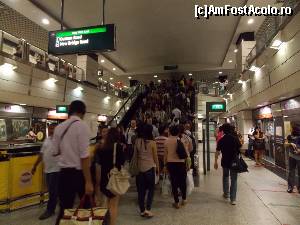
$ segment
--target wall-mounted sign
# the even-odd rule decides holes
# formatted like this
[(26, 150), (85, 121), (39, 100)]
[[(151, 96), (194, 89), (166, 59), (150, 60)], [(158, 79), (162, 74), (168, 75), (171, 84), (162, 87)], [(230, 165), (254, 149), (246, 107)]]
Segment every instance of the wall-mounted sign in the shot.
[(272, 113), (272, 109), (270, 107), (266, 106), (267, 107), (264, 107), (260, 109), (259, 110), (257, 117), (259, 119), (268, 119), (273, 117)]
[(57, 55), (70, 54), (83, 53), (96, 52), (111, 51), (115, 50), (115, 28), (114, 24), (107, 24), (109, 25), (86, 27), (78, 28), (74, 29), (70, 29), (62, 31), (53, 31), (49, 32), (49, 36), (48, 49), (49, 54)]
[(98, 122), (106, 122), (108, 118), (107, 117), (106, 115), (99, 115), (98, 118)]
[(207, 110), (210, 112), (226, 112), (226, 103), (224, 102), (208, 102), (206, 103), (207, 105)]
[(66, 105), (57, 105), (56, 108), (56, 113), (68, 113), (68, 106)]
[(296, 109), (300, 108), (300, 101), (299, 103), (298, 99), (291, 99), (283, 103), (283, 109), (286, 110)]
[(48, 116), (47, 117), (48, 119), (59, 120), (67, 120), (68, 118), (68, 114), (66, 113), (57, 113), (56, 110), (52, 110), (48, 112)]

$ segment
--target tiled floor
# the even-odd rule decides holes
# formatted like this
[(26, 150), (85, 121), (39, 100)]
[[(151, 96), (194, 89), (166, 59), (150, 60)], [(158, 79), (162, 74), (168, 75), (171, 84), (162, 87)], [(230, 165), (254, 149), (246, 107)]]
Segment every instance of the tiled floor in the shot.
[[(153, 213), (155, 213), (155, 217), (151, 219), (144, 219), (138, 216), (137, 197), (135, 192), (131, 191), (122, 198), (120, 205), (118, 221), (118, 225), (219, 225), (276, 225), (281, 224), (296, 225), (300, 225), (300, 195), (295, 193), (289, 195), (286, 191), (286, 182), (271, 172), (263, 168), (257, 168), (253, 166), (253, 162), (249, 161), (250, 169), (250, 173), (240, 175), (238, 181), (238, 202), (236, 206), (232, 206), (222, 198), (221, 177), (221, 170), (216, 171), (212, 170), (204, 177), (201, 173), (200, 182), (200, 187), (195, 189), (188, 199), (188, 205), (181, 209), (177, 210), (171, 207), (172, 200), (171, 197), (161, 197), (157, 191), (153, 206)], [(44, 207), (33, 207), (14, 212), (9, 214), (0, 214), (0, 225), (39, 225), (54, 224), (54, 218), (41, 222), (37, 218), (44, 209)]]

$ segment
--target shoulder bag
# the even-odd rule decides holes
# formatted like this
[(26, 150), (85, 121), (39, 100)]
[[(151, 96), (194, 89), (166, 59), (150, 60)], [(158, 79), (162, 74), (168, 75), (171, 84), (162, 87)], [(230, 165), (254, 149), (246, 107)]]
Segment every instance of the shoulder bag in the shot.
[(181, 159), (186, 159), (188, 156), (185, 149), (184, 145), (181, 140), (178, 139), (177, 141), (177, 145), (176, 152), (180, 160)]
[(134, 144), (134, 149), (133, 156), (129, 164), (129, 173), (133, 176), (135, 176), (139, 174), (138, 161), (138, 154), (136, 145), (137, 143)]
[(242, 157), (240, 153), (239, 154), (238, 153), (232, 162), (231, 165), (231, 169), (236, 171), (238, 173), (250, 172), (248, 170), (248, 166)]
[(130, 176), (130, 175), (127, 170), (123, 168), (123, 166), (122, 165), (120, 171), (116, 166), (116, 161), (117, 147), (117, 143), (114, 143), (113, 156), (113, 167), (110, 172), (109, 175), (109, 181), (106, 188), (110, 191), (115, 195), (121, 195), (125, 194), (128, 190), (130, 186), (129, 180)]

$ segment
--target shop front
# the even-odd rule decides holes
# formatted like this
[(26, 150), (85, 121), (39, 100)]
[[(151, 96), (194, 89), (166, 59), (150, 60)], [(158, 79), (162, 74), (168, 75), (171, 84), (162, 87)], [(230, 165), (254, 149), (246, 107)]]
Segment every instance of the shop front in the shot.
[(288, 159), (289, 155), (285, 146), (287, 142), (287, 138), (291, 133), (293, 129), (300, 130), (300, 97), (289, 99), (284, 101), (260, 108), (254, 111), (254, 116), (257, 126), (261, 127), (262, 131), (265, 133), (266, 139), (266, 144), (265, 161), (267, 165), (271, 169), (276, 173), (285, 179), (288, 171)]

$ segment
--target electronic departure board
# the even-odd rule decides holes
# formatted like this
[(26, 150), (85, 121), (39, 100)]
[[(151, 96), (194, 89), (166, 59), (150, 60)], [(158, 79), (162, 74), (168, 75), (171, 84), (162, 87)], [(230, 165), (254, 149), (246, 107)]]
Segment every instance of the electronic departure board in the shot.
[(71, 54), (82, 53), (99, 52), (108, 51), (115, 51), (115, 28), (114, 24), (108, 24), (108, 25), (88, 27), (85, 27), (60, 31), (49, 31), (48, 53), (55, 55)]

